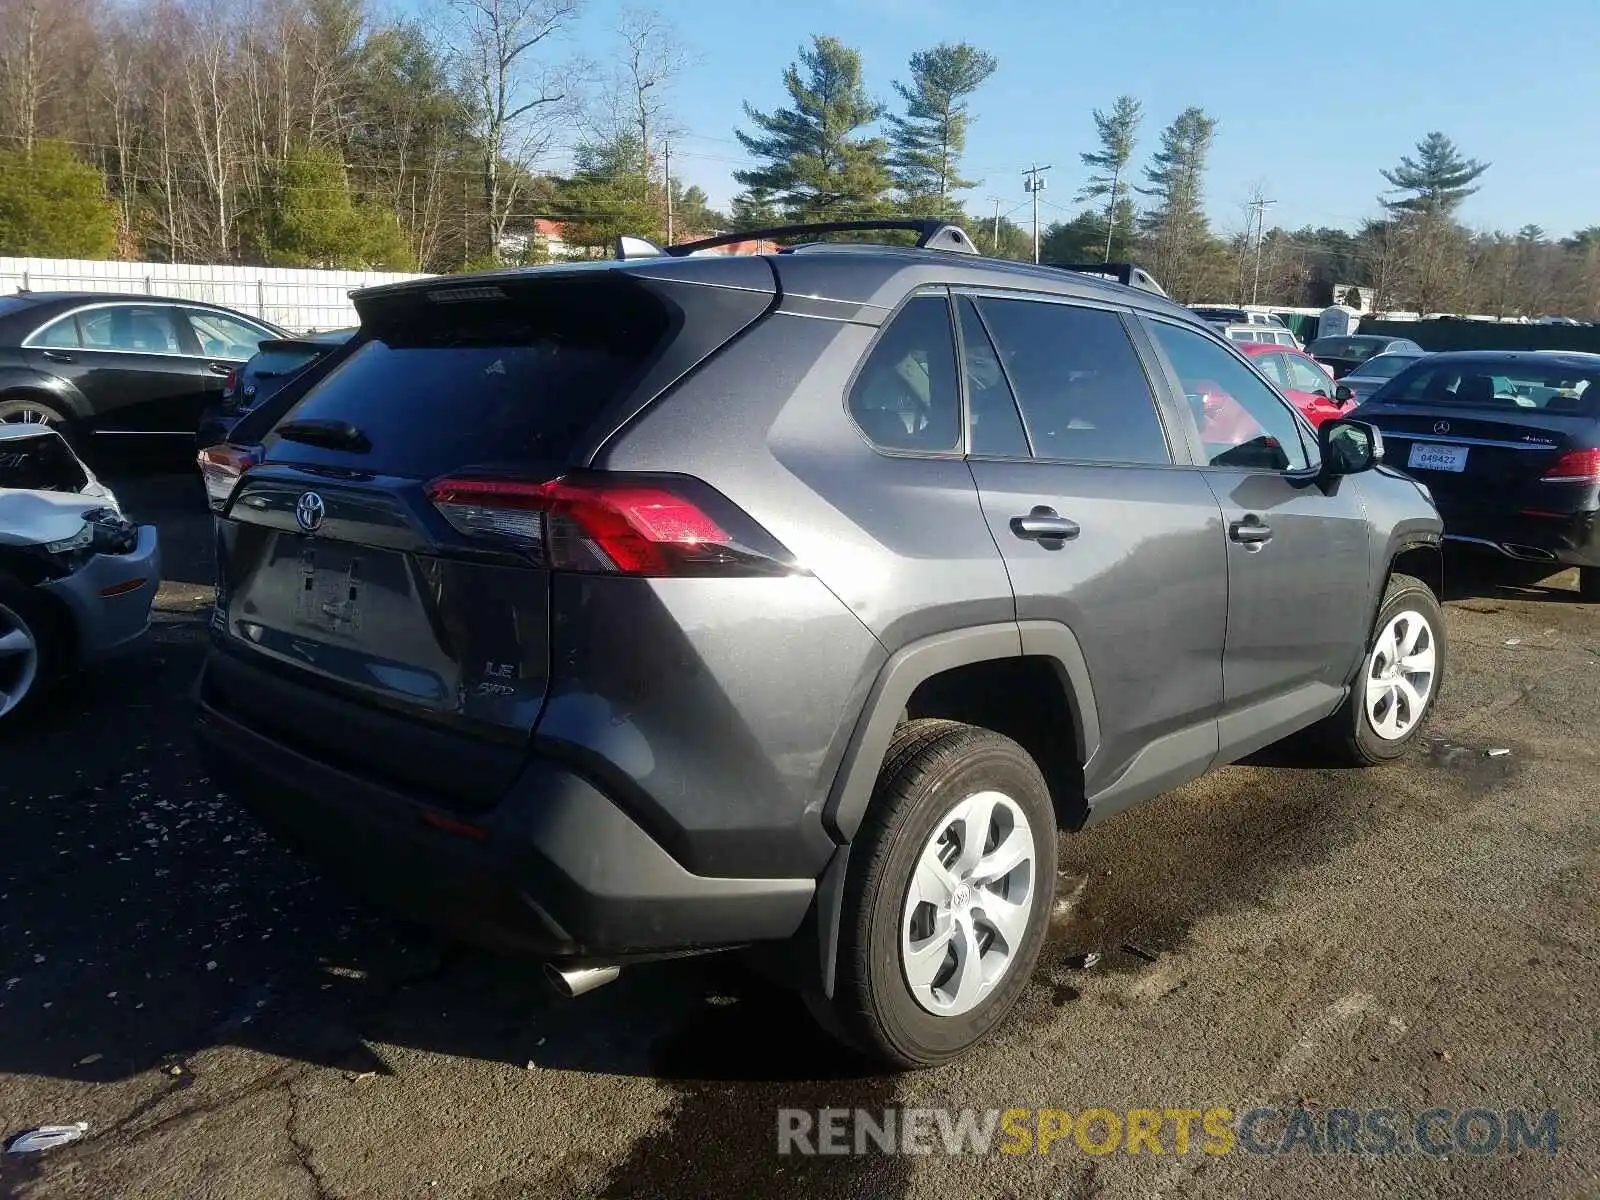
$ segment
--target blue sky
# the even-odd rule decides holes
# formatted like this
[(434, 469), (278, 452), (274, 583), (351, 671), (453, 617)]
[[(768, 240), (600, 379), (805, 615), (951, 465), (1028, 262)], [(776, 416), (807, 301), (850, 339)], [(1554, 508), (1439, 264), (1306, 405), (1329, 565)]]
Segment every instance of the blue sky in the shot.
[[(967, 195), (969, 213), (993, 213), (992, 195), (1019, 221), (1028, 218), (1020, 171), (1034, 161), (1053, 164), (1040, 221), (1065, 218), (1084, 175), (1077, 155), (1094, 147), (1091, 113), (1125, 91), (1142, 99), (1146, 115), (1135, 165), (1154, 149), (1160, 128), (1191, 103), (1219, 120), (1207, 183), (1207, 208), (1219, 233), (1243, 228), (1242, 204), (1257, 181), (1277, 203), (1268, 223), (1352, 227), (1378, 212), (1379, 168), (1391, 166), (1431, 129), (1444, 130), (1467, 155), (1494, 164), (1459, 215), (1471, 227), (1512, 229), (1535, 222), (1557, 237), (1600, 220), (1600, 91), (1593, 59), (1600, 42), (1600, 4), (1593, 0), (1427, 0), (1393, 0), (1375, 8), (1352, 1), (1220, 3), (1215, 0), (815, 0), (807, 4), (753, 0), (655, 0), (700, 61), (676, 83), (675, 108), (688, 133), (676, 146), (675, 171), (723, 205), (737, 189), (730, 175), (744, 159), (733, 137), (745, 98), (766, 111), (785, 102), (780, 73), (814, 32), (831, 34), (862, 51), (868, 88), (887, 101), (912, 51), (942, 41), (969, 40), (999, 57), (999, 72), (976, 98), (966, 168), (984, 184)], [(602, 60), (623, 0), (590, 0), (574, 37), (575, 48)]]

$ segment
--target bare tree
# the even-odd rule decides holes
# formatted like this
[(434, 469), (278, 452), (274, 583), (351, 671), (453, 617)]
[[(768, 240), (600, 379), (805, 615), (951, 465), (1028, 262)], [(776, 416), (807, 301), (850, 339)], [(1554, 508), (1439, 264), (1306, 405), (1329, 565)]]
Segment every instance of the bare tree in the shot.
[(551, 147), (560, 118), (570, 112), (576, 100), (571, 75), (542, 56), (577, 17), (580, 0), (449, 0), (457, 25), (456, 52), (464, 75), (480, 103), (478, 135), (482, 144), (482, 185), (490, 258), (499, 261), (505, 230), (528, 167)]

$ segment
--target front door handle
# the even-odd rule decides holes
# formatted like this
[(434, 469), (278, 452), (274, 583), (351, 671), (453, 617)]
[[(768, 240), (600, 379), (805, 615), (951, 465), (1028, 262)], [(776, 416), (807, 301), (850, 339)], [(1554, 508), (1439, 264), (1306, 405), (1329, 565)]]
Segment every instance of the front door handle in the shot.
[(1077, 538), (1081, 531), (1079, 525), (1070, 519), (1061, 516), (1052, 508), (1040, 505), (1033, 508), (1027, 516), (1014, 516), (1009, 523), (1013, 533), (1020, 538), (1046, 542), (1059, 542)]
[(1272, 537), (1272, 529), (1253, 514), (1241, 520), (1232, 522), (1229, 527), (1229, 535), (1230, 539), (1250, 547), (1258, 547), (1270, 541)]

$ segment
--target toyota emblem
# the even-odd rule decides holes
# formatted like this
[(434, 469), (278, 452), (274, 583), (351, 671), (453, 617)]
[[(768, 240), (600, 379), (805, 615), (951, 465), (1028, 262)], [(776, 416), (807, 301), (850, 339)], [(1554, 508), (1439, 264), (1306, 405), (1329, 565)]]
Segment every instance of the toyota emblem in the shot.
[(325, 514), (325, 505), (322, 497), (315, 492), (307, 491), (300, 496), (295, 507), (295, 514), (298, 525), (307, 533), (315, 532), (322, 524)]
[(1441, 420), (1435, 423), (1433, 427), (1433, 432), (1441, 435), (1449, 433), (1451, 427), (1448, 421)]

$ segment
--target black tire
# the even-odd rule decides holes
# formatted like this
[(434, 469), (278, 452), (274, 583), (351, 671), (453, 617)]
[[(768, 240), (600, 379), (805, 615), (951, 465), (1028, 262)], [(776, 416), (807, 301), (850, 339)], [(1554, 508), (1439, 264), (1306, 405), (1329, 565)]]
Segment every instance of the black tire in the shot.
[[(21, 673), (10, 655), (0, 658), (0, 730), (8, 730), (31, 713), (58, 680), (67, 658), (68, 644), (59, 615), (30, 588), (7, 577), (0, 575), (0, 638), (20, 627), (34, 642), (34, 668), (26, 685), (20, 683)], [(14, 703), (8, 696), (14, 686), (24, 694)]]
[[(927, 1067), (950, 1061), (991, 1033), (1027, 987), (1046, 933), (1056, 878), (1056, 825), (1050, 793), (1033, 758), (1016, 742), (992, 731), (947, 720), (921, 719), (901, 724), (886, 755), (865, 820), (852, 847), (841, 918), (834, 997), (828, 1002), (811, 997), (824, 1026), (867, 1055), (896, 1068)], [(1001, 792), (1026, 818), (1032, 853), (1027, 923), (1002, 974), (968, 1012), (946, 1016), (927, 1010), (914, 995), (901, 966), (901, 927), (916, 866), (941, 824), (966, 797), (988, 791)], [(978, 940), (992, 949), (996, 927), (988, 927)], [(1016, 886), (1020, 875), (1006, 875), (1007, 886)]]
[[(1396, 573), (1390, 579), (1373, 628), (1369, 633), (1362, 663), (1344, 705), (1315, 728), (1338, 765), (1376, 766), (1397, 760), (1425, 727), (1446, 677), (1448, 649), (1444, 635), (1442, 610), (1432, 591), (1418, 578)], [(1408, 612), (1425, 620), (1436, 661), (1422, 709), (1401, 736), (1385, 738), (1376, 731), (1367, 711), (1367, 693), (1375, 670), (1378, 637), (1396, 617)]]
[(1579, 589), (1580, 597), (1583, 601), (1593, 603), (1600, 603), (1600, 568), (1594, 567), (1584, 567), (1579, 569)]

